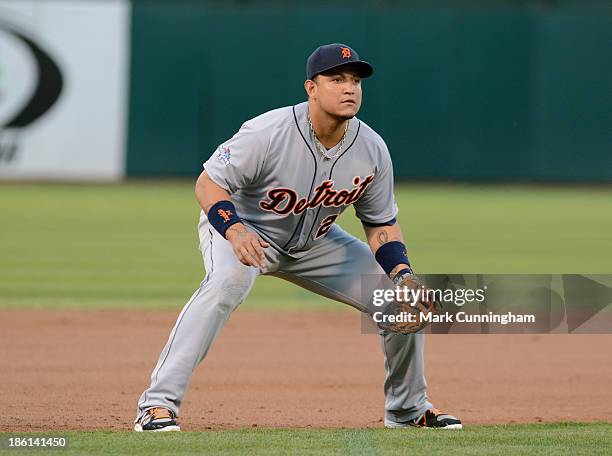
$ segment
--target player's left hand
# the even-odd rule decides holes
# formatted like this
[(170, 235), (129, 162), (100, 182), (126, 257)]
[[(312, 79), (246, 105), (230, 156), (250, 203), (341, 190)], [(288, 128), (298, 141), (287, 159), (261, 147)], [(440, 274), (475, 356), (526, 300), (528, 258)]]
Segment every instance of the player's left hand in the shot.
[(434, 300), (433, 293), (428, 292), (429, 289), (411, 273), (406, 273), (394, 278), (395, 285), (400, 289), (406, 288), (414, 291), (414, 295), (418, 293), (418, 299), (396, 300), (390, 303), (384, 310), (384, 314), (389, 315), (411, 315), (410, 321), (386, 322), (378, 323), (379, 328), (390, 332), (394, 332), (402, 334), (412, 334), (422, 330), (429, 325), (429, 321), (424, 318), (425, 316), (438, 311), (441, 306)]
[(413, 301), (415, 306), (423, 313), (437, 312), (439, 305), (434, 299), (433, 293), (431, 293), (429, 288), (425, 285), (412, 273), (404, 273), (401, 277), (397, 277), (393, 280), (397, 287), (402, 288), (407, 288), (416, 292), (420, 290), (418, 294), (418, 299)]

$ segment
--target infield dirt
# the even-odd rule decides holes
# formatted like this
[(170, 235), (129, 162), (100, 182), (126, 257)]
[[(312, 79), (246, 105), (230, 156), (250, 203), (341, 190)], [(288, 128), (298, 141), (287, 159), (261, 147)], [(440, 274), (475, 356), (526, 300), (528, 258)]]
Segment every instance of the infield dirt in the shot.
[[(290, 311), (282, 312), (237, 310), (232, 317), (206, 359), (197, 369), (181, 411), (180, 422), (184, 430), (199, 430), (256, 427), (341, 428), (382, 427), (384, 364), (377, 335), (362, 335), (359, 314), (354, 311)], [(150, 374), (179, 311), (1, 311), (0, 316), (0, 387), (3, 409), (0, 418), (0, 432), (107, 429), (131, 429), (138, 397), (148, 383)], [(612, 335), (428, 335), (426, 341), (426, 369), (430, 398), (437, 407), (458, 415), (466, 424), (574, 421), (612, 421), (612, 389), (608, 386), (612, 373)]]

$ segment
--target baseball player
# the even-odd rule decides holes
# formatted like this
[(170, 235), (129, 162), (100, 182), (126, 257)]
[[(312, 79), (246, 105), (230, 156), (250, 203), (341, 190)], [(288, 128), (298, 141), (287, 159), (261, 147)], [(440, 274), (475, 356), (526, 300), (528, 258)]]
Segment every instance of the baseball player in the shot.
[[(362, 79), (372, 75), (374, 69), (345, 44), (329, 44), (317, 48), (307, 60), (306, 102), (270, 111), (246, 122), (232, 138), (220, 145), (206, 162), (196, 184), (196, 197), (202, 209), (199, 224), (200, 247), (207, 272), (206, 277), (182, 310), (151, 376), (151, 384), (139, 398), (135, 431), (178, 431), (177, 417), (192, 373), (206, 355), (231, 313), (246, 298), (258, 275), (265, 274), (282, 278), (320, 295), (348, 304), (372, 315), (371, 301), (362, 297), (361, 278), (362, 274), (386, 274), (396, 283), (408, 283), (414, 278), (397, 218), (398, 210), (394, 199), (392, 163), (386, 144), (376, 132), (356, 117), (362, 102)], [(381, 340), (385, 361), (385, 426), (392, 428), (419, 427), (446, 429), (462, 429), (460, 419), (434, 409), (427, 397), (423, 353), (424, 336), (422, 332), (407, 335), (381, 330)], [(367, 244), (350, 235), (333, 222), (351, 204), (363, 225), (367, 239)]]

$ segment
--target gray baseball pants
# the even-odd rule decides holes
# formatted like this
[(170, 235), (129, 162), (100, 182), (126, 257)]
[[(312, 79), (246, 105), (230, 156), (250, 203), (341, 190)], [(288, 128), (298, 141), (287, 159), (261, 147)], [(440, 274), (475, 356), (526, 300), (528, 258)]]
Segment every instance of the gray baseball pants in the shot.
[[(206, 218), (202, 215), (199, 225), (200, 246), (207, 274), (201, 284), (183, 308), (152, 373), (150, 387), (143, 392), (139, 400), (136, 420), (149, 408), (160, 406), (173, 410), (177, 417), (193, 371), (206, 355), (230, 315), (247, 296), (260, 272), (257, 268), (244, 265), (236, 258), (230, 243), (211, 227)], [(362, 274), (384, 274), (367, 245), (334, 224), (329, 233), (301, 258), (296, 260), (281, 253), (271, 247), (266, 249), (266, 266), (264, 273), (283, 278), (315, 293), (350, 305), (364, 312), (369, 304), (363, 302), (361, 280)], [(410, 335), (390, 334), (381, 335), (381, 343), (385, 359), (386, 377), (384, 384), (385, 402), (385, 417), (387, 421), (401, 423), (419, 416), (431, 406), (427, 397), (427, 387), (424, 375), (424, 333)]]

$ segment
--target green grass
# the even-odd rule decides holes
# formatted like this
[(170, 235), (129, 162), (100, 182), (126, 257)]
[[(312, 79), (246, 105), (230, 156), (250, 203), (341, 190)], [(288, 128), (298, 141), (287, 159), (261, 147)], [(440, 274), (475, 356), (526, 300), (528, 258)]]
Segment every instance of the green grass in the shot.
[[(172, 183), (152, 181), (110, 185), (0, 184), (0, 308), (178, 308), (188, 299), (203, 277), (203, 264), (198, 250), (196, 226), (198, 213), (191, 182)], [(422, 273), (612, 273), (612, 188), (524, 186), (402, 185), (396, 189), (402, 226), (413, 264)], [(320, 298), (278, 279), (261, 277), (244, 307), (293, 309), (310, 308), (344, 308), (339, 304)], [(355, 235), (363, 237), (353, 209), (349, 208), (339, 222)]]
[[(181, 455), (220, 454), (251, 454), (274, 455), (298, 454), (321, 455), (340, 454), (395, 455), (399, 454), (424, 455), (489, 455), (493, 454), (514, 455), (608, 455), (612, 453), (612, 424), (581, 424), (567, 423), (561, 424), (471, 426), (462, 431), (447, 431), (364, 429), (360, 430), (256, 429), (158, 434), (140, 434), (124, 432), (82, 432), (52, 433), (68, 437), (70, 442), (68, 450), (56, 450), (51, 454), (72, 455), (113, 455), (128, 454), (132, 456), (171, 454)], [(0, 450), (0, 454), (40, 454), (48, 451), (38, 450)], [(9, 434), (0, 434), (6, 440)], [(33, 437), (41, 434), (26, 434)]]

